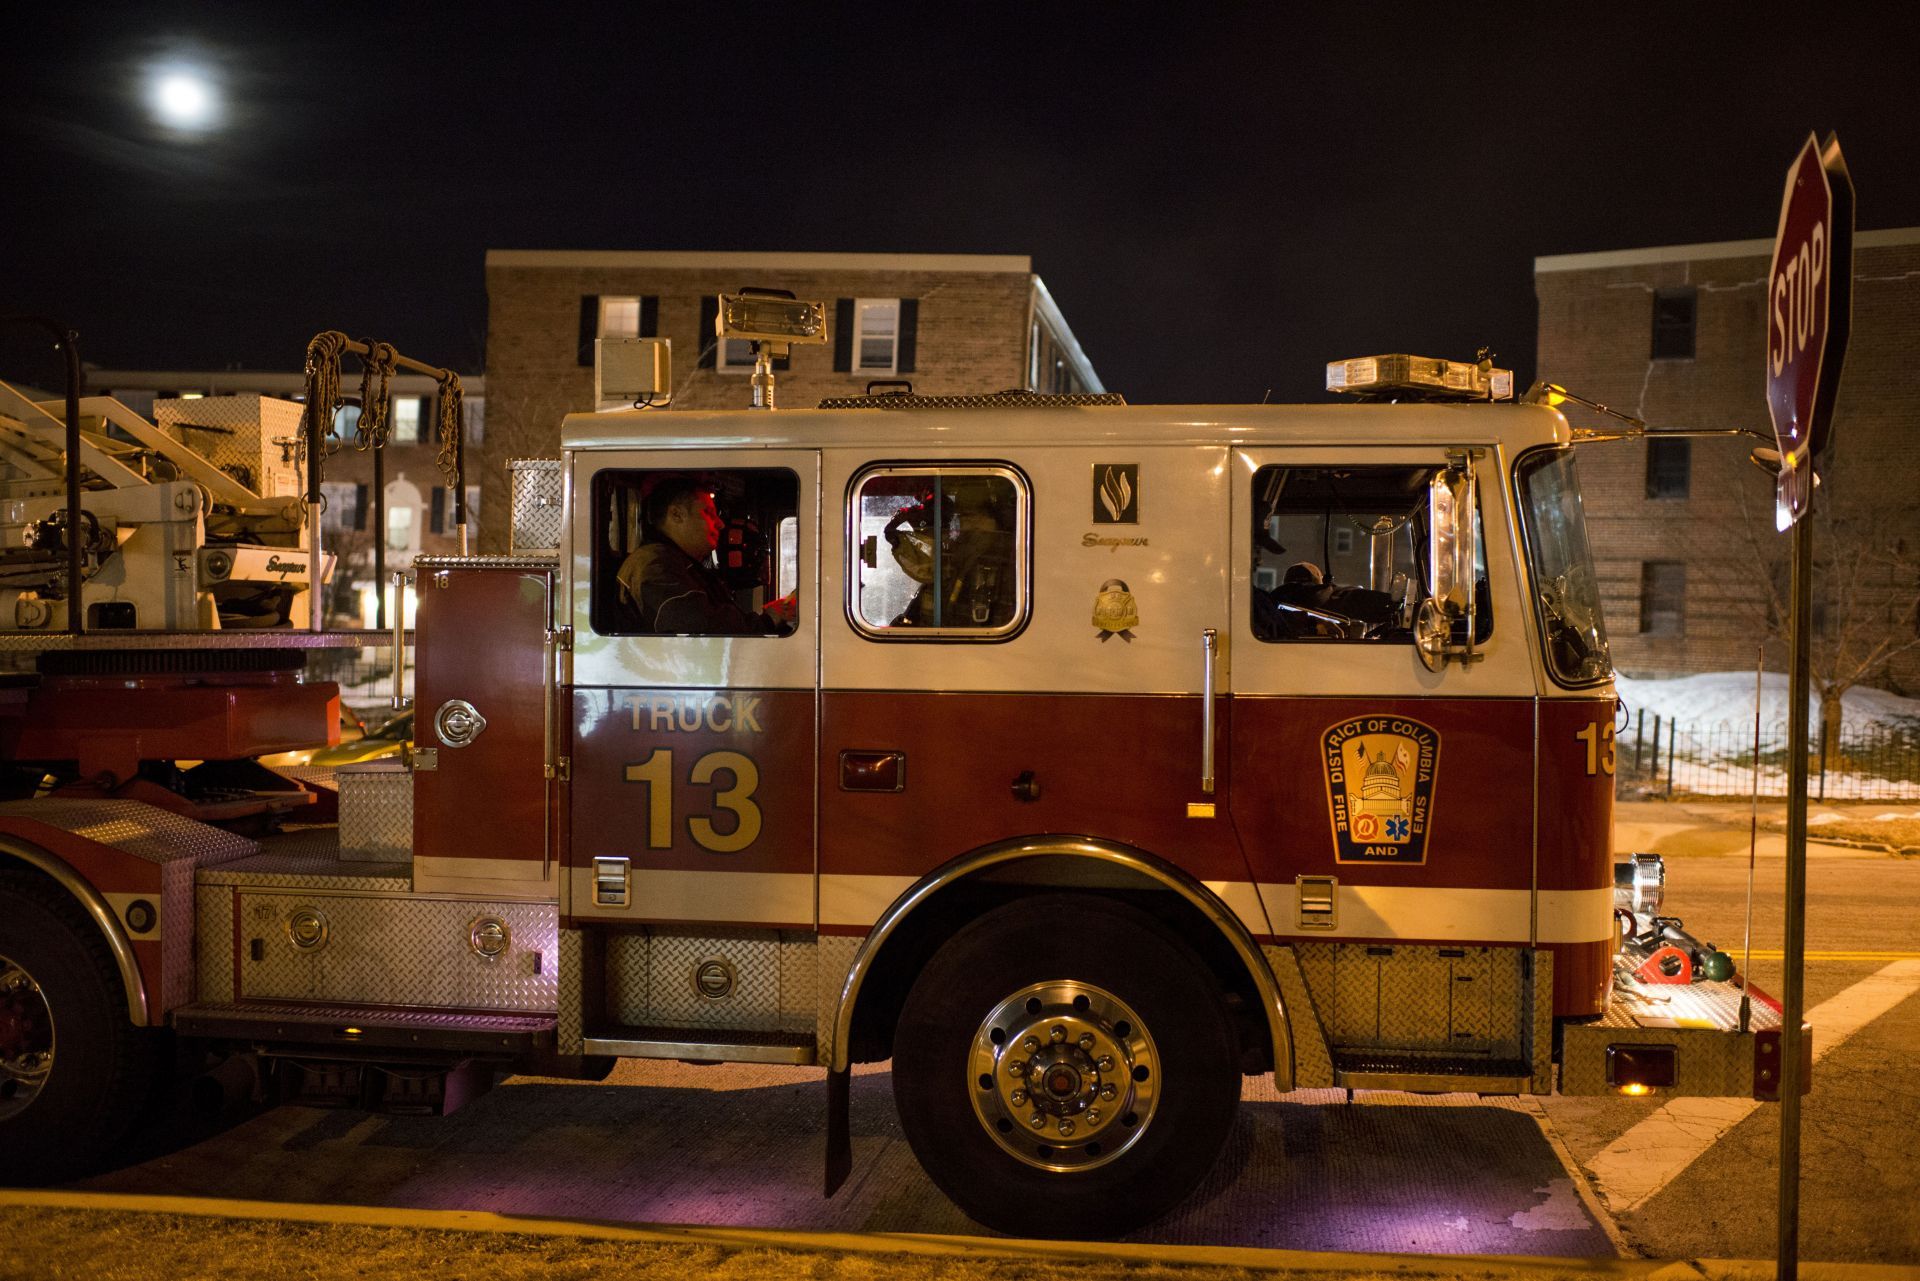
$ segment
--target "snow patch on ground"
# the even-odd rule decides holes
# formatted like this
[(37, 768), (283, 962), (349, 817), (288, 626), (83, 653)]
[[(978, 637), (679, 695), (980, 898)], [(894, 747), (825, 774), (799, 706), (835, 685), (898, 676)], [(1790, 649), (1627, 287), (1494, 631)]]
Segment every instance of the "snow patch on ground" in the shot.
[[(1755, 702), (1755, 675), (1751, 672), (1720, 672), (1673, 678), (1643, 679), (1616, 676), (1616, 687), (1632, 716), (1644, 711), (1648, 724), (1656, 714), (1702, 730), (1717, 726), (1752, 727)], [(1843, 696), (1843, 732), (1847, 734), (1896, 731), (1920, 731), (1920, 698), (1903, 697), (1883, 690), (1855, 687)], [(1761, 715), (1763, 729), (1789, 718), (1788, 678), (1784, 673), (1766, 673), (1762, 682)], [(1817, 690), (1812, 698), (1812, 715), (1817, 715)]]

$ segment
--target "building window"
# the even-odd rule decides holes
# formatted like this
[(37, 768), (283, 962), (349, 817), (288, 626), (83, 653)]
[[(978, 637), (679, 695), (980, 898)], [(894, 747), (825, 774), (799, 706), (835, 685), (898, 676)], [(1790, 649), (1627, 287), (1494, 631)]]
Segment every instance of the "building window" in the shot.
[(1679, 562), (1645, 562), (1642, 566), (1639, 631), (1644, 636), (1677, 636), (1683, 632), (1685, 585), (1685, 565)]
[(854, 372), (893, 374), (896, 370), (899, 306), (899, 299), (857, 299), (856, 303)]
[(754, 368), (755, 358), (752, 341), (741, 339), (719, 339), (715, 366), (720, 373), (750, 374)]
[(1692, 286), (1671, 289), (1659, 289), (1654, 292), (1651, 355), (1655, 359), (1692, 359), (1695, 355), (1695, 342), (1697, 290)]
[(396, 444), (418, 444), (421, 438), (422, 421), (424, 417), (424, 397), (393, 397), (391, 404), (391, 425), (390, 440)]
[(392, 552), (405, 552), (412, 546), (415, 520), (415, 510), (411, 505), (393, 504), (387, 508), (387, 549)]
[(483, 397), (469, 397), (463, 397), (462, 404), (466, 444), (473, 446), (484, 444), (485, 428), (485, 402)]
[(1019, 630), (1027, 614), (1027, 549), (1031, 504), (1025, 479), (1009, 466), (906, 465), (873, 467), (854, 480), (849, 548), (849, 616), (858, 630), (871, 639), (1005, 639)]
[(1690, 482), (1690, 441), (1684, 438), (1663, 440), (1649, 438), (1647, 442), (1646, 496), (1651, 499), (1684, 499), (1689, 496)]
[(640, 316), (640, 298), (636, 296), (628, 297), (602, 296), (600, 300), (601, 310), (598, 336), (604, 338), (631, 338), (639, 336)]
[(359, 506), (365, 487), (349, 482), (323, 482), (322, 489), (324, 501), (324, 525), (327, 530), (340, 531), (364, 527), (364, 516), (360, 513)]

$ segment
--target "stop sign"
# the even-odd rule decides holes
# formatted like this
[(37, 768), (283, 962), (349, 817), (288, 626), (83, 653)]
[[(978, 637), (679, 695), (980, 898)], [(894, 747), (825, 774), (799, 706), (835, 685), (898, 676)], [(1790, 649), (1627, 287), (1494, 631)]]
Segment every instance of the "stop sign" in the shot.
[(1805, 515), (1812, 492), (1812, 456), (1825, 446), (1849, 330), (1853, 215), (1852, 188), (1836, 137), (1830, 135), (1824, 149), (1811, 133), (1788, 172), (1768, 282), (1767, 305), (1767, 400), (1782, 461), (1778, 490), (1777, 525), (1783, 530)]

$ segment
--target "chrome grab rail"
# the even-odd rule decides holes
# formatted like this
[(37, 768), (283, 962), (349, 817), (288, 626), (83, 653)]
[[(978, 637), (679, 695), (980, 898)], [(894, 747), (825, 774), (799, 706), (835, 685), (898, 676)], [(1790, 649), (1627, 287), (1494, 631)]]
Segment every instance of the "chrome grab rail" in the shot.
[(543, 652), (543, 775), (550, 781), (557, 776), (557, 763), (555, 747), (554, 716), (557, 693), (557, 679), (556, 670), (561, 633), (559, 629), (549, 628), (544, 631)]
[(405, 648), (405, 628), (404, 588), (409, 574), (404, 570), (395, 570), (390, 576), (394, 592), (393, 621), (393, 679), (391, 705), (394, 710), (404, 709), (409, 703), (403, 693), (406, 661)]
[(1218, 634), (1216, 629), (1208, 628), (1202, 631), (1203, 663), (1202, 697), (1203, 701), (1201, 767), (1201, 791), (1208, 796), (1215, 792), (1215, 761), (1214, 750), (1215, 728), (1215, 662)]

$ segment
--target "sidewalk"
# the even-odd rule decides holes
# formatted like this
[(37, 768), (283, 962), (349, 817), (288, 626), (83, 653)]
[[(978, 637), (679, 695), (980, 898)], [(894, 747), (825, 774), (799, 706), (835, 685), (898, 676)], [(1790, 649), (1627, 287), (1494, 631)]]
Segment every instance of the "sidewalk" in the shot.
[[(1760, 1281), (1775, 1275), (1772, 1262), (1747, 1260), (1642, 1260), (1410, 1255), (1359, 1255), (1195, 1246), (1137, 1245), (896, 1234), (843, 1234), (622, 1225), (462, 1211), (435, 1211), (0, 1189), (0, 1231), (8, 1245), (0, 1260), (0, 1278), (219, 1278), (250, 1277), (501, 1279), (527, 1275), (558, 1279), (684, 1277), (726, 1281), (792, 1276), (865, 1278), (874, 1281), (1074, 1281), (1123, 1274), (1134, 1281), (1238, 1279), (1475, 1278), (1510, 1281), (1583, 1277)], [(1809, 1281), (1887, 1281), (1920, 1278), (1920, 1267), (1803, 1262), (1799, 1274)]]

